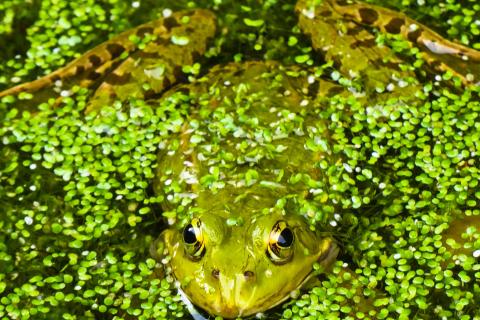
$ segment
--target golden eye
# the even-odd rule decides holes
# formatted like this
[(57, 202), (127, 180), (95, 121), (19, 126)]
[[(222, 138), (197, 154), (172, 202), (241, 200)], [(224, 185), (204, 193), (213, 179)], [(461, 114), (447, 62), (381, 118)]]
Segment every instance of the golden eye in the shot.
[(203, 234), (201, 227), (201, 221), (195, 217), (188, 225), (186, 225), (183, 231), (183, 238), (185, 250), (187, 254), (192, 260), (196, 261), (200, 260), (203, 256), (205, 252), (205, 246)]
[(287, 262), (292, 258), (293, 254), (294, 233), (288, 226), (285, 221), (278, 221), (274, 226), (270, 234), (267, 249), (267, 255), (273, 263), (278, 264), (283, 264)]

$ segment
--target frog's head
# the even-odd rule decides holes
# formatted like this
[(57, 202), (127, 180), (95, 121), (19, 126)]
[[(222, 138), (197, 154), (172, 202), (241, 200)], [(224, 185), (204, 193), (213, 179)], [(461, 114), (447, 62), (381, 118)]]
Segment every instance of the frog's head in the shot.
[(276, 212), (265, 215), (252, 215), (248, 221), (238, 221), (234, 223), (227, 223), (224, 213), (209, 212), (195, 217), (181, 230), (165, 230), (162, 236), (166, 251), (171, 258), (170, 263), (173, 273), (190, 300), (210, 313), (227, 318), (232, 318), (254, 314), (276, 306), (287, 299), (309, 279), (312, 274), (314, 263), (318, 262), (321, 266), (326, 267), (335, 259), (338, 252), (337, 246), (331, 238), (321, 237), (311, 229), (301, 216)]

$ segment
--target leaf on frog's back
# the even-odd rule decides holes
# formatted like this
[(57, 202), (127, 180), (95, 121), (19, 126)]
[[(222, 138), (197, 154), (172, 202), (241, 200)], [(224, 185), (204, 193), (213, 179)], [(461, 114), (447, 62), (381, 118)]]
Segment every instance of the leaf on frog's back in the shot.
[[(34, 99), (28, 102), (22, 101), (25, 106), (34, 107), (49, 98), (58, 96), (56, 92), (69, 89), (75, 85), (94, 89), (95, 93), (87, 108), (87, 112), (112, 103), (116, 99), (123, 100), (129, 97), (142, 97), (150, 90), (154, 93), (160, 92), (183, 77), (181, 66), (192, 64), (197, 56), (201, 55), (205, 52), (208, 40), (214, 36), (215, 30), (215, 16), (210, 11), (198, 9), (193, 11), (182, 11), (174, 13), (167, 17), (144, 24), (134, 29), (127, 31), (92, 49), (66, 66), (40, 79), (14, 87), (0, 93), (0, 98), (11, 95), (16, 96), (23, 92), (34, 93)], [(137, 44), (147, 33), (154, 37), (145, 44)], [(177, 39), (184, 39), (181, 43), (172, 40)], [(184, 45), (187, 38), (189, 45)], [(139, 41), (132, 41), (135, 37)]]

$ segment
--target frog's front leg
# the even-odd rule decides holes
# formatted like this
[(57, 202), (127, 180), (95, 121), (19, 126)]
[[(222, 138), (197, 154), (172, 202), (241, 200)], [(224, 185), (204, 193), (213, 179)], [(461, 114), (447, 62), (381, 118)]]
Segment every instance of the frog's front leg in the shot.
[[(180, 11), (155, 21), (147, 23), (127, 31), (92, 49), (66, 66), (48, 75), (34, 81), (16, 86), (0, 93), (0, 98), (7, 96), (14, 96), (18, 98), (14, 105), (22, 110), (28, 109), (36, 106), (50, 98), (61, 96), (60, 92), (66, 92), (76, 85), (93, 89), (95, 92), (87, 107), (87, 112), (112, 103), (115, 100), (124, 100), (129, 97), (136, 97), (141, 98), (150, 93), (158, 93), (179, 80), (183, 75), (181, 71), (183, 66), (192, 64), (197, 56), (203, 54), (206, 50), (208, 39), (213, 37), (215, 32), (215, 17), (210, 11), (197, 9), (193, 11)], [(30, 100), (17, 100), (22, 92), (31, 93), (34, 98)], [(150, 41), (141, 42), (146, 36), (150, 37)]]

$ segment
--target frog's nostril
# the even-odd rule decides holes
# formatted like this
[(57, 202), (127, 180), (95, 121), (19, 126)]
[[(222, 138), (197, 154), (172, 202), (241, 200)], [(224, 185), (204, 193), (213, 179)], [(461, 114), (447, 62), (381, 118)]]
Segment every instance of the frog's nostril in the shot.
[(248, 280), (253, 279), (254, 277), (254, 272), (252, 271), (245, 271), (244, 274), (245, 279)]
[(213, 269), (212, 272), (212, 276), (216, 279), (220, 278), (219, 277), (220, 272), (219, 271), (218, 269)]

